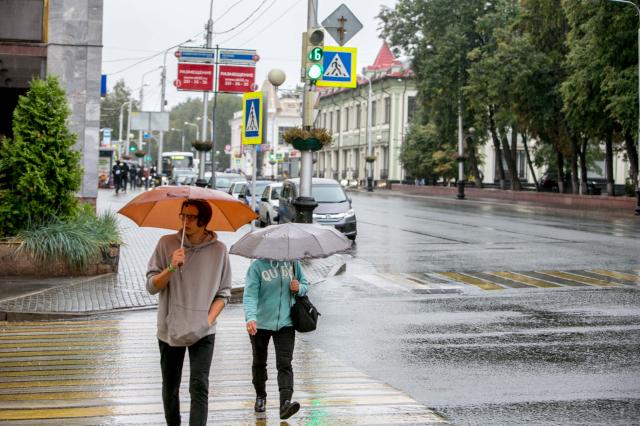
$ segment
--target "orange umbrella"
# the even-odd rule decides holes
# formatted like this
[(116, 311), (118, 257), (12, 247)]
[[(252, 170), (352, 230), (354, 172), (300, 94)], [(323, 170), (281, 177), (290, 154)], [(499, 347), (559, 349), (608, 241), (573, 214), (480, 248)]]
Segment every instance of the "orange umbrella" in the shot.
[(177, 230), (182, 229), (184, 225), (178, 216), (180, 212), (183, 201), (190, 199), (201, 199), (206, 201), (211, 205), (213, 212), (212, 218), (206, 228), (211, 231), (235, 231), (258, 217), (246, 204), (230, 195), (221, 191), (192, 186), (163, 186), (143, 193), (137, 196), (117, 212), (129, 218), (142, 227), (153, 227)]

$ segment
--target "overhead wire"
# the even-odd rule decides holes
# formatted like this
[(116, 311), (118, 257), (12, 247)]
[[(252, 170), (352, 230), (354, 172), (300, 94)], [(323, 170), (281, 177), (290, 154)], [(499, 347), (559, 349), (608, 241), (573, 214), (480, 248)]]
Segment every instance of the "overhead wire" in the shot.
[[(295, 9), (295, 5), (292, 7), (290, 7), (281, 14), (275, 19), (265, 26), (259, 30), (255, 32), (254, 36), (253, 36), (248, 39), (244, 40), (243, 45), (249, 42), (262, 35), (262, 32), (269, 28), (289, 13)], [(242, 33), (233, 36), (223, 41), (223, 43), (228, 41), (236, 37)], [(293, 3), (302, 4), (296, 0), (294, 0)]]
[(257, 13), (268, 0), (263, 0), (258, 6), (258, 7), (251, 12), (248, 16), (235, 26), (231, 28), (224, 31), (218, 32), (211, 32), (215, 35), (220, 35), (228, 33), (234, 31), (245, 23), (250, 19), (252, 18), (255, 13)]
[(245, 0), (239, 0), (228, 8), (225, 12), (214, 20), (214, 24), (218, 22), (221, 19), (230, 11), (236, 6), (244, 1)]

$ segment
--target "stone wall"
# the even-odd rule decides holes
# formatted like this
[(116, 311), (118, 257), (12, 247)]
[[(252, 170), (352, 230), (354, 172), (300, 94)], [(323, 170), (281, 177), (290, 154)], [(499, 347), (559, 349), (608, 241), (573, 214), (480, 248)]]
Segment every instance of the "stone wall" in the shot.
[(70, 128), (77, 136), (76, 149), (82, 153), (81, 164), (84, 171), (81, 189), (78, 195), (82, 198), (96, 198), (98, 187), (97, 171), (99, 151), (100, 107), (100, 93), (102, 38), (103, 0), (49, 0), (48, 17), (47, 75), (57, 75), (66, 92), (72, 113), (70, 119)]

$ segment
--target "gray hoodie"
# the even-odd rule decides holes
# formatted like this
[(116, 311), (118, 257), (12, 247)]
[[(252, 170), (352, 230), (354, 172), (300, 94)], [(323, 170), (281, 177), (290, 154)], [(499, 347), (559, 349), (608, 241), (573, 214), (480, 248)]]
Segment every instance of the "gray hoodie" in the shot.
[(186, 238), (184, 242), (185, 252), (185, 263), (179, 270), (173, 273), (167, 286), (160, 292), (152, 283), (152, 277), (163, 271), (170, 264), (172, 253), (181, 245), (181, 231), (176, 234), (162, 236), (148, 264), (146, 289), (152, 294), (159, 293), (159, 300), (157, 320), (157, 338), (173, 346), (189, 346), (205, 336), (215, 333), (216, 323), (209, 327), (208, 322), (208, 310), (215, 299), (221, 299), (227, 304), (231, 293), (231, 269), (226, 246), (217, 239), (217, 235), (213, 233), (200, 244), (192, 246)]

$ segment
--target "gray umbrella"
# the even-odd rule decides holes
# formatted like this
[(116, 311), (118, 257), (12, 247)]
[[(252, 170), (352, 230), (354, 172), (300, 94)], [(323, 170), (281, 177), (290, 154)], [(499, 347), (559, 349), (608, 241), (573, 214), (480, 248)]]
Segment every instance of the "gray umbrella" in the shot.
[(229, 253), (251, 258), (283, 261), (310, 258), (323, 258), (339, 252), (343, 252), (351, 248), (351, 241), (333, 227), (312, 224), (288, 223), (287, 224), (275, 225), (253, 231), (244, 236), (231, 246)]

